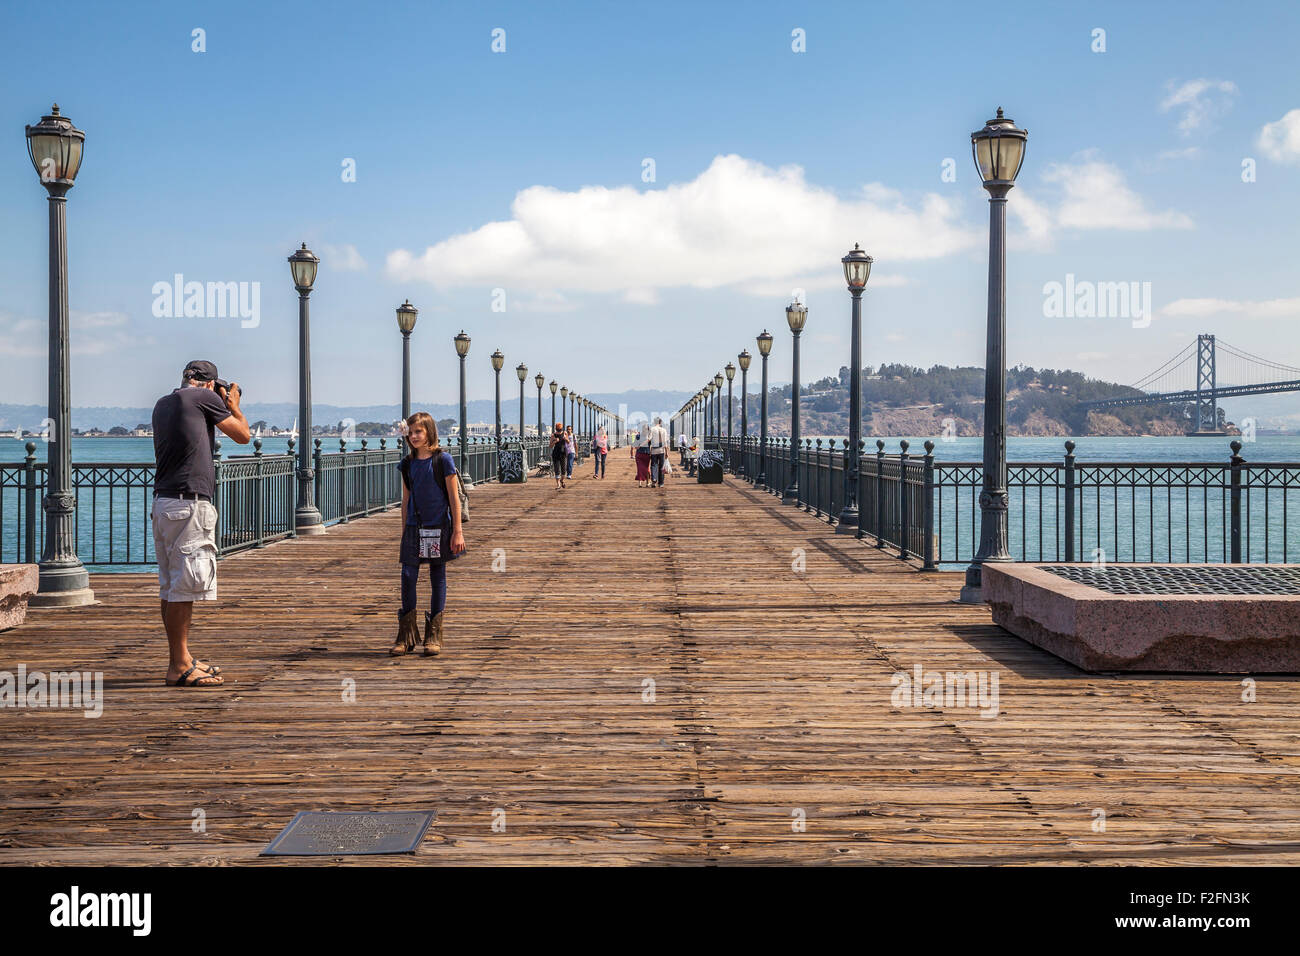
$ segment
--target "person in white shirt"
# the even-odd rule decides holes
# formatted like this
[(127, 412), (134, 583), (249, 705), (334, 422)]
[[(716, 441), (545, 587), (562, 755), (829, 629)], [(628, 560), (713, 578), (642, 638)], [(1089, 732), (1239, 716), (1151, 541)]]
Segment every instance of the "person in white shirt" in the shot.
[(649, 430), (648, 436), (651, 459), (651, 483), (661, 487), (664, 483), (664, 464), (668, 448), (669, 439), (667, 431), (662, 425), (662, 419), (656, 418), (655, 423)]

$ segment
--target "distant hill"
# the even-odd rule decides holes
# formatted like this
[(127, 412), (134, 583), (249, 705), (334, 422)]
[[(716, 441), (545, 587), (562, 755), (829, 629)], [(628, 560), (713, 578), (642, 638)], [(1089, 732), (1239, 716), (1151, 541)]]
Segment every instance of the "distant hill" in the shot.
[[(1022, 366), (1008, 370), (1008, 434), (1013, 435), (1069, 436), (1180, 435), (1187, 431), (1190, 411), (1188, 406), (1160, 404), (1086, 412), (1079, 402), (1131, 393), (1134, 389), (1067, 370), (1038, 369)], [(863, 372), (864, 434), (868, 437), (938, 434), (982, 435), (984, 375), (983, 368), (934, 366), (928, 369), (899, 364), (885, 364)], [(848, 368), (841, 368), (839, 375), (801, 386), (801, 432), (805, 435), (844, 435), (848, 428)], [(617, 393), (592, 393), (590, 400), (628, 415), (669, 416), (694, 394), (682, 391), (640, 390)], [(1293, 396), (1262, 396), (1275, 402), (1232, 400), (1233, 407), (1257, 418), (1260, 428), (1285, 433), (1300, 427)], [(73, 428), (130, 428), (150, 421), (152, 408), (82, 407), (73, 410)], [(313, 410), (314, 425), (333, 425), (348, 418), (356, 422), (395, 422), (401, 413), (398, 404), (344, 406), (315, 403)], [(297, 416), (297, 403), (249, 403), (243, 407), (250, 422), (265, 421), (270, 427), (289, 428)], [(18, 427), (35, 430), (46, 416), (44, 405), (0, 404), (0, 432)], [(769, 389), (769, 434), (789, 436), (790, 385), (781, 383)], [(502, 422), (518, 422), (518, 385), (508, 389), (503, 381)], [(469, 422), (493, 421), (494, 403), (488, 398), (468, 402)], [(459, 416), (455, 403), (414, 403), (413, 408), (430, 412), (437, 421)], [(530, 381), (525, 393), (525, 424), (535, 424), (537, 391)], [(752, 391), (748, 398), (749, 419), (756, 429), (760, 411), (759, 394)], [(551, 396), (543, 389), (542, 419), (550, 419)], [(734, 411), (738, 428), (741, 399), (737, 380)]]
[[(1081, 373), (1021, 366), (1007, 370), (1008, 434), (1014, 436), (1073, 436), (1182, 435), (1187, 431), (1192, 410), (1184, 405), (1156, 404), (1092, 411), (1080, 407), (1081, 402), (1134, 393), (1132, 388), (1087, 377)], [(863, 372), (863, 430), (866, 437), (949, 434), (957, 437), (983, 434), (984, 370), (979, 367), (949, 367), (937, 365), (927, 369), (898, 364), (885, 364)], [(803, 435), (843, 435), (848, 431), (848, 368), (841, 368), (839, 378), (825, 378), (800, 389), (800, 422)], [(769, 433), (778, 436), (790, 435), (790, 386), (771, 389), (769, 396)], [(758, 396), (750, 396), (748, 413), (752, 422), (759, 411)]]
[[(616, 412), (624, 405), (628, 414), (639, 412), (646, 415), (660, 414), (666, 417), (681, 406), (692, 393), (642, 390), (622, 393), (592, 393), (587, 398)], [(93, 428), (105, 430), (120, 426), (128, 429), (151, 422), (152, 407), (76, 407), (72, 413), (72, 427), (83, 431)], [(313, 403), (313, 425), (334, 424), (349, 418), (356, 422), (396, 422), (402, 412), (399, 404), (344, 406)], [(0, 403), (0, 431), (12, 431), (15, 427), (36, 431), (47, 414), (45, 405)], [(270, 427), (289, 428), (298, 416), (297, 403), (269, 403), (249, 402), (243, 405), (243, 411), (250, 422), (265, 421)], [(502, 380), (502, 417), (505, 422), (517, 422), (519, 413), (517, 379), (509, 389)], [(467, 402), (467, 417), (470, 422), (494, 421), (495, 409), (493, 399), (475, 399)], [(428, 411), (436, 420), (460, 417), (456, 403), (422, 403), (415, 401), (412, 409)], [(537, 388), (529, 382), (525, 394), (525, 424), (535, 425), (537, 414)], [(544, 423), (551, 413), (551, 397), (548, 389), (542, 389), (542, 414)], [(555, 399), (558, 419), (561, 398), (558, 394)]]

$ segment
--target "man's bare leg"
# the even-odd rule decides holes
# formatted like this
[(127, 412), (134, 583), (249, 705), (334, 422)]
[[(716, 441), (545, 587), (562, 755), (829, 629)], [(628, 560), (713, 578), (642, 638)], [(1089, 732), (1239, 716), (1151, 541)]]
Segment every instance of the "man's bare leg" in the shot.
[[(169, 647), (169, 663), (166, 680), (175, 682), (187, 671), (196, 664), (189, 652), (187, 644), (192, 615), (193, 602), (170, 602), (163, 600), (161, 604), (161, 612)], [(207, 674), (199, 679), (199, 685), (218, 685), (224, 682), (224, 677)], [(196, 674), (190, 674), (189, 681), (193, 680)], [(204, 669), (200, 667), (200, 673), (206, 673)]]

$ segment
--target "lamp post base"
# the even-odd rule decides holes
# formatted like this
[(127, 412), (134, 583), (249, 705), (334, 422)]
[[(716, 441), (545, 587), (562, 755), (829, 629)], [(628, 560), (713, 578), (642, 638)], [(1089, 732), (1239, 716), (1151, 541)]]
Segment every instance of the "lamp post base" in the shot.
[(295, 515), (295, 532), (298, 537), (325, 535), (326, 531), (320, 513), (314, 509), (309, 510), (297, 511)]
[(95, 603), (93, 590), (89, 586), (89, 574), (79, 560), (74, 558), (71, 563), (60, 561), (40, 565), (38, 573), (38, 591), (28, 599), (28, 606), (54, 608), (83, 606)]
[(845, 507), (840, 513), (835, 530), (836, 534), (856, 534), (859, 519), (857, 509)]
[(87, 587), (73, 590), (55, 591), (34, 594), (29, 598), (27, 603), (29, 607), (38, 608), (63, 608), (84, 606), (96, 603), (93, 590)]
[(799, 491), (797, 486), (792, 485), (783, 492), (781, 500), (782, 504), (798, 504)]
[(958, 603), (971, 604), (985, 604), (982, 594), (982, 564), (987, 563), (1012, 563), (1010, 556), (994, 558), (986, 558), (971, 564), (965, 571), (965, 583), (958, 598)]

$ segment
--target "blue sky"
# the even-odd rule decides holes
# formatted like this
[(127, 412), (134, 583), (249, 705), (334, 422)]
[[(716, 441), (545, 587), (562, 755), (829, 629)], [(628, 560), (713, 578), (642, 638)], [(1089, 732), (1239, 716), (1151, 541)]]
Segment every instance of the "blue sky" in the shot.
[[(1248, 350), (1300, 365), (1300, 295), (1295, 278), (1295, 216), (1300, 193), (1300, 78), (1293, 62), (1300, 10), (1295, 3), (858, 3), (638, 4), (68, 3), (60, 5), (59, 56), (49, 56), (47, 12), (37, 5), (6, 5), (0, 16), (0, 117), (11, 147), (0, 152), (0, 402), (44, 401), (46, 205), (21, 136), (55, 102), (88, 135), (84, 165), (69, 198), (70, 299), (74, 318), (74, 405), (146, 405), (171, 385), (187, 358), (208, 357), (245, 384), (251, 401), (296, 398), (297, 305), (285, 259), (303, 240), (323, 259), (311, 305), (315, 400), (342, 404), (397, 401), (401, 382), (394, 308), (406, 297), (422, 310), (413, 340), (415, 401), (454, 401), (457, 385), (451, 338), (462, 326), (472, 337), (470, 396), (490, 395), (492, 349), (590, 395), (640, 388), (695, 389), (766, 327), (778, 334), (772, 378), (789, 378), (784, 306), (798, 287), (810, 307), (802, 354), (805, 382), (847, 364), (849, 302), (837, 259), (858, 240), (877, 260), (865, 302), (864, 362), (983, 364), (987, 204), (970, 159), (969, 136), (1000, 106), (1030, 133), (1027, 157), (1009, 207), (1008, 360), (1132, 382), (1206, 330)], [(1044, 314), (1044, 285), (1071, 275), (1094, 282), (1149, 282), (1156, 316), (1143, 328), (1124, 318), (1051, 318)], [(189, 281), (260, 282), (260, 324), (244, 329), (237, 318), (155, 318), (153, 286), (179, 273)], [(805, 31), (806, 52), (792, 51), (792, 30)], [(205, 30), (206, 52), (193, 52), (193, 29)], [(505, 53), (491, 51), (495, 28), (505, 30)], [(942, 179), (944, 159), (955, 159), (956, 182)], [(1255, 182), (1242, 182), (1244, 159), (1255, 161)], [(1095, 28), (1105, 29), (1105, 52), (1093, 52)], [(355, 159), (355, 183), (340, 174)]]

